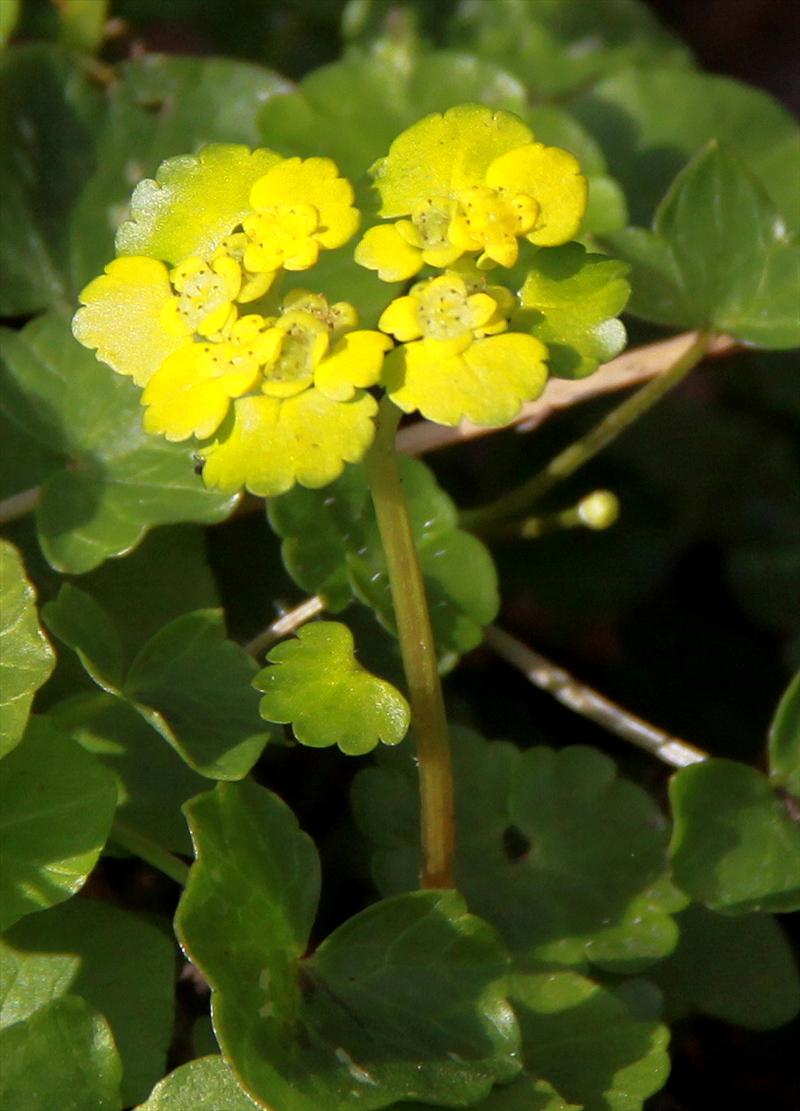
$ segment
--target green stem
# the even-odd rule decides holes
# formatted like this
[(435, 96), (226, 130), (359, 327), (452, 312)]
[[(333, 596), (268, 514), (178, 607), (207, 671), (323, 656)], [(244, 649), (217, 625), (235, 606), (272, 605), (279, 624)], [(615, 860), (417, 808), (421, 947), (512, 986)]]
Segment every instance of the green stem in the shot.
[(689, 349), (666, 371), (650, 381), (611, 412), (584, 436), (570, 445), (550, 461), (545, 468), (529, 480), (488, 505), (463, 512), (459, 521), (464, 528), (480, 530), (487, 524), (523, 513), (534, 502), (559, 482), (571, 475), (613, 441), (630, 425), (646, 413), (670, 390), (683, 380), (703, 358), (708, 348), (711, 338), (708, 333), (700, 332)]
[(420, 777), (422, 862), (420, 883), (423, 888), (453, 888), (454, 820), (453, 784), (449, 737), (434, 640), (419, 559), (414, 540), (395, 447), (395, 436), (401, 412), (385, 397), (379, 412), (376, 439), (365, 460), (366, 469), (387, 564), (402, 657), (409, 690)]
[(114, 821), (110, 835), (111, 839), (127, 850), (166, 875), (182, 886), (186, 885), (189, 875), (189, 866), (146, 836), (137, 832), (119, 821)]
[(35, 487), (1, 500), (0, 501), (0, 523), (7, 523), (23, 516), (35, 509), (38, 504), (41, 492), (41, 487)]

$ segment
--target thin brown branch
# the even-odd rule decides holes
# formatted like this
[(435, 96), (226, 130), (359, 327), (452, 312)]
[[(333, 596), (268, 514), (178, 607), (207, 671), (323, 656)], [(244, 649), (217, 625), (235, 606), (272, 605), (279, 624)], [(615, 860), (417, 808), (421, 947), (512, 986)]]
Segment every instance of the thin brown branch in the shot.
[(680, 768), (708, 759), (708, 754), (690, 743), (674, 736), (642, 719), (583, 683), (505, 631), (495, 626), (485, 629), (485, 643), (502, 658), (522, 672), (534, 685), (551, 694), (566, 707), (595, 722), (612, 733), (644, 750), (673, 767)]
[(264, 630), (244, 646), (246, 652), (255, 657), (260, 655), (280, 639), (295, 631), (308, 621), (322, 613), (326, 607), (326, 600), (320, 594), (309, 597), (297, 606), (281, 615)]
[[(524, 405), (513, 423), (519, 432), (532, 431), (558, 411), (598, 396), (623, 390), (654, 378), (667, 371), (695, 342), (697, 333), (687, 332), (662, 341), (629, 350), (600, 368), (590, 377), (580, 380), (550, 379), (541, 397)], [(464, 422), (453, 428), (442, 427), (427, 421), (420, 421), (400, 430), (398, 437), (398, 450), (410, 455), (420, 455), (492, 433), (499, 429)], [(734, 339), (724, 336), (711, 340), (707, 356), (722, 355), (735, 349), (738, 345)]]

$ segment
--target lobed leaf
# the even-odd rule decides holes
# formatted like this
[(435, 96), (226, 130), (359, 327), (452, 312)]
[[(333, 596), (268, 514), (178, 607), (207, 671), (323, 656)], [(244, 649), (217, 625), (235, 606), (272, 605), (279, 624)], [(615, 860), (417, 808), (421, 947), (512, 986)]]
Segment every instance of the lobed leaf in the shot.
[(126, 670), (123, 666), (118, 635), (104, 610), (88, 594), (66, 583), (55, 600), (44, 607), (45, 620), (56, 636), (75, 651), (91, 678), (103, 689), (128, 703), (198, 774), (214, 779), (236, 779), (244, 777), (258, 758), (268, 738), (257, 714), (257, 696), (250, 683), (258, 667), (243, 649), (226, 638), (221, 610), (202, 610), (181, 616), (165, 625), (142, 646)]
[(787, 348), (800, 344), (800, 321), (796, 309), (800, 285), (800, 245), (788, 232), (760, 183), (737, 161), (713, 143), (699, 153), (677, 177), (656, 212), (653, 233), (634, 227), (611, 237), (615, 252), (631, 263), (631, 313), (656, 323), (678, 327), (711, 328), (764, 348)]
[(19, 742), (24, 731), (35, 692), (47, 680), (53, 669), (55, 656), (39, 625), (34, 589), (26, 577), (24, 565), (16, 548), (10, 543), (0, 540), (0, 757), (11, 751)]
[[(297, 488), (268, 504), (269, 522), (283, 539), (282, 552), (287, 571), (304, 590), (323, 594), (331, 610), (341, 610), (353, 596), (373, 609), (383, 625), (394, 632), (394, 615), (385, 559), (363, 469), (351, 466), (338, 481), (321, 492)], [(437, 484), (432, 472), (418, 460), (400, 459), (401, 471), (431, 610), (434, 634), (440, 654), (467, 652), (481, 641), (483, 627), (495, 618), (499, 604), (496, 574), (489, 552), (477, 538), (457, 528), (457, 514), (451, 499)]]
[(123, 1066), (121, 1094), (125, 1107), (143, 1098), (164, 1072), (167, 1049), (172, 1037), (175, 948), (168, 934), (157, 926), (109, 903), (79, 898), (17, 922), (0, 943), (0, 1029), (28, 1019), (68, 993), (81, 997), (109, 1023)]
[(624, 308), (630, 295), (630, 288), (625, 278), (629, 268), (626, 264), (597, 254), (590, 254), (576, 242), (537, 253), (520, 292), (521, 309), (516, 323), (544, 342), (548, 348), (550, 373), (558, 377), (581, 378), (593, 372), (601, 362), (609, 361), (623, 350), (627, 338), (624, 326), (617, 318)]
[(55, 570), (82, 573), (136, 546), (152, 526), (182, 521), (213, 522), (225, 518), (236, 501), (206, 489), (194, 471), (191, 450), (147, 435), (142, 428), (138, 393), (135, 387), (98, 361), (72, 338), (67, 320), (51, 314), (33, 321), (20, 332), (0, 331), (0, 356), (2, 360), (2, 408), (11, 423), (58, 458), (58, 466), (44, 479), (36, 519), (42, 551)]
[(0, 822), (4, 835), (4, 848), (0, 870), (0, 929), (5, 929), (21, 917), (66, 900), (82, 886), (94, 866), (107, 839), (116, 806), (117, 792), (113, 776), (97, 761), (44, 718), (31, 718), (21, 743), (0, 762)]
[(265, 694), (260, 703), (260, 714), (268, 721), (291, 725), (297, 741), (312, 747), (337, 746), (348, 755), (363, 755), (381, 742), (391, 745), (398, 744), (405, 736), (409, 726), (410, 709), (405, 699), (395, 687), (367, 671), (355, 658), (353, 636), (344, 624), (320, 621), (300, 629), (295, 640), (286, 641), (273, 649), (266, 657), (272, 666), (264, 669), (253, 679), (253, 685)]
[(800, 828), (782, 800), (774, 793), (767, 778), (754, 769), (733, 760), (711, 759), (679, 771), (670, 782), (670, 796), (675, 822), (670, 850), (675, 881), (695, 900), (719, 912), (736, 914), (754, 911), (788, 911), (800, 908)]
[[(634, 971), (668, 955), (677, 941), (677, 929), (670, 915), (683, 904), (665, 879), (667, 824), (647, 795), (633, 784), (616, 779), (613, 762), (594, 750), (575, 746), (558, 752), (538, 747), (523, 752), (504, 742), (487, 742), (469, 730), (453, 730), (458, 840), (456, 862), (457, 882), (473, 909), (498, 929), (520, 963), (584, 968), (590, 963), (609, 970)], [(379, 888), (384, 894), (414, 888), (418, 869), (418, 810), (416, 772), (410, 752), (380, 752), (378, 766), (360, 771), (353, 784), (353, 808), (358, 824), (373, 844), (372, 873)]]
[(222, 785), (186, 805), (197, 856), (175, 923), (183, 946), (213, 986), (212, 1011), (216, 1035), (237, 1078), (254, 1097), (278, 1111), (343, 1111), (351, 1107), (378, 1109), (401, 1099), (429, 1099), (447, 1106), (463, 1106), (484, 1097), (496, 1079), (510, 1079), (519, 1069), (516, 1025), (504, 996), (506, 958), (493, 930), (466, 912), (462, 899), (454, 892), (419, 892), (377, 903), (336, 929), (311, 956), (303, 958), (319, 893), (319, 866), (315, 849), (284, 804), (269, 792), (248, 782)]
[(119, 1111), (122, 1106), (120, 1095), (121, 1066), (111, 1030), (105, 1020), (78, 997), (66, 996), (50, 1003), (25, 1020), (0, 1031), (0, 1053), (4, 1066), (0, 1073), (0, 1103), (5, 1111), (112, 1111)]

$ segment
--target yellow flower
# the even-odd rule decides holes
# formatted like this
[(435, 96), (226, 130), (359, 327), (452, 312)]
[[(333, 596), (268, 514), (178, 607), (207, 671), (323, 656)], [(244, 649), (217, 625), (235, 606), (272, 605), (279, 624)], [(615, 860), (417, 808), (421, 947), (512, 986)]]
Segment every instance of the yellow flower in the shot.
[(505, 425), (517, 415), (522, 402), (537, 397), (545, 384), (547, 350), (541, 342), (530, 335), (508, 332), (508, 316), (515, 301), (508, 291), (497, 287), (478, 288), (461, 273), (449, 271), (443, 275), (417, 283), (408, 295), (392, 302), (380, 318), (379, 327), (401, 342), (387, 355), (383, 381), (393, 402), (406, 412), (417, 410), (439, 424), (454, 425), (465, 419), (481, 425)]
[(543, 247), (564, 243), (575, 236), (586, 208), (587, 186), (576, 159), (568, 152), (533, 141), (531, 131), (514, 115), (477, 105), (464, 105), (422, 119), (395, 139), (387, 156), (372, 169), (382, 202), (381, 215), (387, 218), (408, 217), (390, 225), (379, 225), (368, 230), (356, 248), (356, 260), (386, 281), (405, 280), (425, 266), (446, 267), (465, 254), (477, 254), (479, 267), (513, 266), (517, 259), (519, 237)]
[(117, 245), (126, 255), (108, 264), (104, 274), (87, 285), (73, 323), (74, 334), (102, 360), (143, 387), (144, 427), (177, 442), (193, 436), (204, 441), (205, 479), (230, 491), (246, 486), (258, 494), (278, 494), (295, 483), (319, 486), (337, 477), (346, 462), (362, 458), (374, 434), (375, 401), (363, 390), (379, 382), (384, 356), (393, 342), (382, 332), (358, 330), (356, 309), (344, 302), (330, 305), (323, 296), (299, 290), (289, 294), (277, 316), (254, 311), (240, 317), (240, 306), (263, 298), (282, 270), (303, 270), (315, 265), (321, 251), (343, 245), (357, 230), (359, 215), (353, 204), (353, 189), (328, 158), (284, 159), (272, 152), (224, 144), (163, 163), (154, 180), (137, 186), (132, 202), (132, 218), (121, 229)]

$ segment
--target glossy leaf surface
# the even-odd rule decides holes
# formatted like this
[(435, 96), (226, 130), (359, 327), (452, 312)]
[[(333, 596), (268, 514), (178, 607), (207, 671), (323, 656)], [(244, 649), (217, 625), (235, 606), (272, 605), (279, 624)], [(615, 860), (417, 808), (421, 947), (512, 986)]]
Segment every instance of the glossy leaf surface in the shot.
[[(585, 967), (590, 962), (604, 968), (629, 971), (665, 956), (675, 945), (678, 932), (669, 914), (682, 904), (664, 881), (667, 833), (665, 820), (641, 789), (616, 777), (613, 762), (593, 749), (572, 746), (557, 753), (542, 747), (522, 752), (505, 742), (488, 742), (465, 730), (456, 730), (454, 741), (458, 840), (456, 870), (458, 884), (473, 908), (499, 929), (519, 961)], [(381, 752), (378, 766), (359, 773), (353, 787), (353, 803), (357, 821), (374, 845), (373, 875), (384, 894), (415, 887), (418, 868), (418, 822), (416, 772), (410, 752)]]
[(98, 761), (42, 718), (31, 718), (21, 743), (0, 762), (0, 821), (5, 835), (0, 873), (0, 928), (5, 928), (25, 915), (51, 906), (70, 897), (84, 884), (106, 841), (118, 799), (114, 778)]
[(681, 327), (712, 328), (764, 348), (787, 348), (800, 344), (800, 321), (796, 309), (800, 283), (800, 246), (790, 234), (760, 183), (738, 162), (717, 145), (709, 145), (678, 175), (657, 211), (652, 233), (634, 227), (612, 237), (614, 251), (631, 263), (631, 313), (656, 323)]
[(78, 995), (105, 1017), (111, 1028), (123, 1064), (122, 1097), (126, 1106), (144, 1098), (165, 1069), (166, 1051), (172, 1037), (175, 948), (166, 931), (110, 903), (78, 898), (18, 922), (5, 936), (0, 953), (0, 1028), (27, 1019), (67, 993)]
[(0, 758), (15, 747), (23, 734), (35, 691), (46, 681), (54, 666), (54, 654), (39, 625), (34, 589), (26, 577), (24, 565), (15, 547), (5, 541), (0, 541)]
[(769, 751), (770, 771), (772, 779), (796, 797), (800, 799), (800, 673), (798, 673), (789, 685), (780, 702), (771, 725), (769, 736)]
[(67, 320), (53, 315), (39, 318), (19, 332), (4, 330), (0, 334), (3, 408), (9, 420), (31, 439), (59, 457), (59, 465), (44, 481), (37, 513), (37, 526), (44, 555), (56, 570), (83, 573), (137, 545), (152, 526), (182, 521), (214, 522), (223, 519), (236, 501), (206, 489), (194, 471), (191, 450), (148, 435), (142, 430), (138, 391), (73, 340)]
[[(177, 927), (183, 946), (212, 984), (214, 1026), (225, 1056), (248, 1091), (278, 1111), (385, 1107), (402, 1098), (430, 1099), (448, 1106), (464, 1106), (484, 1096), (496, 1079), (510, 1079), (519, 1070), (517, 1028), (504, 996), (507, 957), (493, 930), (465, 911), (463, 900), (454, 892), (420, 892), (380, 902), (350, 919), (327, 938), (311, 956), (303, 959), (318, 897), (319, 869), (315, 849), (282, 801), (260, 787), (247, 783), (221, 785), (186, 806), (198, 857), (178, 912)], [(241, 906), (243, 913), (230, 917), (230, 906)]]
[(361, 755), (373, 749), (378, 743), (397, 744), (403, 739), (408, 729), (410, 710), (405, 698), (389, 683), (369, 673), (355, 658), (353, 638), (347, 626), (332, 622), (319, 622), (300, 629), (295, 640), (286, 641), (272, 650), (267, 658), (272, 666), (264, 669), (254, 679), (255, 688), (265, 693), (259, 706), (262, 716), (268, 721), (292, 725), (294, 735), (303, 744), (315, 747), (337, 746), (348, 755)]
[(786, 911), (800, 908), (800, 828), (784, 801), (775, 794), (768, 780), (760, 772), (733, 760), (711, 759), (678, 772), (671, 781), (670, 794), (675, 826), (670, 848), (675, 881), (697, 901), (721, 912)]
[[(323, 594), (333, 612), (344, 607), (353, 595), (374, 609), (384, 626), (393, 630), (394, 620), (386, 564), (363, 470), (351, 466), (337, 482), (320, 492), (297, 488), (269, 504), (270, 523), (284, 540), (282, 548), (286, 568), (303, 590)], [(483, 626), (494, 620), (499, 604), (495, 569), (486, 547), (473, 536), (457, 528), (456, 508), (425, 465), (413, 459), (401, 459), (401, 471), (428, 595), (435, 638), (440, 653), (463, 653), (479, 644)]]
[(257, 1106), (240, 1087), (228, 1066), (221, 1056), (208, 1056), (195, 1059), (177, 1068), (157, 1084), (147, 1101), (139, 1106), (138, 1111), (253, 1111)]

